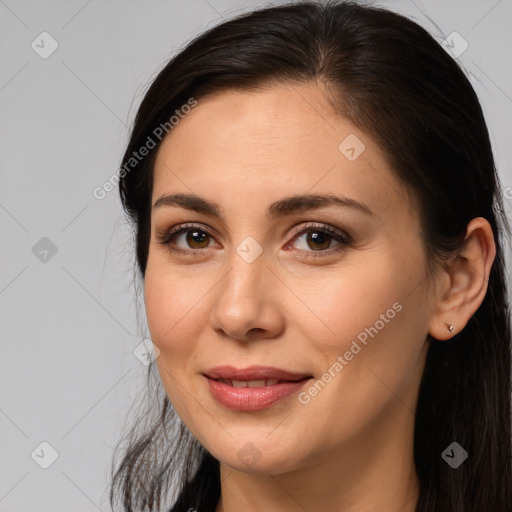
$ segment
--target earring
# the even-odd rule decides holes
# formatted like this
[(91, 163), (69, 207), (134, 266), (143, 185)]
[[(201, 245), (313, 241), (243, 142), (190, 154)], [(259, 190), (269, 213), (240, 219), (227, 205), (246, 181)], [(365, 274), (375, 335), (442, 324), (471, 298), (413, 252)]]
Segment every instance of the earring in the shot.
[(446, 323), (446, 325), (448, 329), (450, 332), (454, 332), (454, 326), (451, 324)]

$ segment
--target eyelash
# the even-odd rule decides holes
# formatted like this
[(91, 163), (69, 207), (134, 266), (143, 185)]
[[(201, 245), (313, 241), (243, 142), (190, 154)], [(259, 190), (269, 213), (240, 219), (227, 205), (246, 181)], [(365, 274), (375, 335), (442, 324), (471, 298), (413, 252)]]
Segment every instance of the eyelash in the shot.
[[(292, 241), (306, 233), (315, 232), (325, 234), (339, 242), (339, 246), (326, 250), (310, 251), (298, 250), (304, 253), (302, 257), (314, 259), (329, 256), (344, 249), (353, 243), (351, 236), (346, 233), (337, 230), (328, 225), (322, 224), (308, 224), (300, 230), (293, 233)], [(176, 249), (170, 245), (181, 234), (193, 230), (202, 232), (213, 238), (213, 236), (208, 229), (204, 229), (202, 226), (191, 224), (180, 224), (170, 229), (157, 234), (157, 243), (168, 246), (171, 251), (185, 255), (197, 256), (199, 252), (203, 251), (206, 249)]]

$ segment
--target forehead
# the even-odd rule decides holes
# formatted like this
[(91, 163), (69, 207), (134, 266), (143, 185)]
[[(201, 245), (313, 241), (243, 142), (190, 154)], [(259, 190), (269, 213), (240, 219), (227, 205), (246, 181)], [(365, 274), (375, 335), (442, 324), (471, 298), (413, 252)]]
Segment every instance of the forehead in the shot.
[(313, 84), (271, 86), (258, 91), (229, 90), (199, 100), (197, 105), (174, 126), (159, 148), (154, 169), (153, 202), (163, 194), (179, 192), (208, 196), (214, 194), (221, 203), (226, 201), (247, 207), (253, 196), (257, 196), (253, 206), (263, 208), (262, 198), (270, 200), (287, 195), (335, 192), (346, 197), (359, 198), (364, 201), (385, 208), (407, 197), (407, 190), (397, 181), (377, 143), (348, 120), (335, 113), (321, 90)]

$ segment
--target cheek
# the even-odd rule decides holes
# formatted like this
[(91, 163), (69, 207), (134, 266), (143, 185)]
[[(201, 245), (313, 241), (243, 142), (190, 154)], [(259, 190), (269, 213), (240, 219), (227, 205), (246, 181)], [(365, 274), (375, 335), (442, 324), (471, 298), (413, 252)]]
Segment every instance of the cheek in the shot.
[[(305, 337), (309, 342), (308, 352), (323, 355), (317, 379), (299, 398), (303, 414), (312, 420), (311, 431), (318, 432), (319, 441), (333, 448), (337, 446), (340, 438), (356, 438), (364, 428), (392, 411), (407, 407), (413, 411), (415, 396), (411, 393), (422, 370), (421, 352), (424, 345), (423, 327), (415, 314), (420, 306), (421, 297), (406, 296), (396, 282), (390, 283), (383, 279), (372, 294), (363, 293), (363, 289), (355, 287), (346, 292), (345, 286), (333, 291), (325, 296), (325, 306), (317, 316), (330, 320), (329, 327), (335, 334), (323, 327), (324, 335), (320, 336), (312, 326), (306, 326)], [(331, 425), (328, 432), (323, 428), (325, 424)], [(323, 324), (317, 320), (316, 327)]]
[(197, 338), (202, 325), (208, 320), (200, 306), (201, 296), (205, 294), (205, 288), (197, 288), (190, 279), (181, 279), (175, 273), (171, 276), (167, 270), (148, 265), (144, 286), (146, 313), (149, 329), (153, 343), (159, 348), (162, 357), (157, 360), (160, 365), (163, 361), (169, 370), (178, 371), (185, 370), (185, 365), (188, 361), (194, 349), (194, 345), (191, 341)]
[(295, 314), (294, 320), (299, 322), (307, 340), (323, 340), (319, 344), (326, 353), (332, 356), (333, 352), (342, 353), (350, 348), (351, 342), (359, 336), (364, 341), (366, 329), (377, 323), (377, 328), (381, 330), (397, 316), (397, 309), (401, 309), (401, 302), (404, 296), (404, 285), (393, 271), (393, 264), (385, 254), (381, 254), (371, 264), (353, 265), (335, 268), (328, 272), (319, 273), (314, 277), (299, 280), (290, 285), (302, 303), (297, 302), (296, 308), (300, 310), (300, 314)]
[(199, 412), (194, 413), (195, 402), (190, 400), (190, 387), (188, 383), (190, 376), (190, 366), (194, 364), (195, 352), (196, 347), (193, 341), (198, 339), (201, 324), (205, 322), (207, 317), (199, 319), (200, 309), (198, 302), (198, 291), (194, 291), (194, 287), (187, 285), (174, 275), (170, 277), (164, 267), (159, 270), (154, 266), (148, 265), (145, 278), (144, 289), (147, 321), (152, 342), (161, 351), (156, 361), (161, 380), (167, 395), (177, 413), (186, 424), (192, 424), (192, 418)]
[[(334, 269), (331, 275), (326, 274), (320, 279), (301, 280), (294, 283), (296, 293), (307, 307), (300, 306), (302, 313), (293, 315), (309, 350), (322, 356), (322, 364), (319, 370), (330, 391), (324, 394), (337, 403), (342, 403), (356, 412), (362, 403), (384, 404), (390, 395), (389, 388), (398, 391), (406, 388), (416, 370), (416, 366), (423, 344), (428, 321), (428, 307), (424, 300), (424, 291), (420, 284), (424, 275), (420, 247), (417, 260), (406, 258), (394, 251), (376, 253), (374, 258), (368, 258), (360, 265), (355, 263), (342, 268)], [(321, 382), (318, 387), (323, 389)]]

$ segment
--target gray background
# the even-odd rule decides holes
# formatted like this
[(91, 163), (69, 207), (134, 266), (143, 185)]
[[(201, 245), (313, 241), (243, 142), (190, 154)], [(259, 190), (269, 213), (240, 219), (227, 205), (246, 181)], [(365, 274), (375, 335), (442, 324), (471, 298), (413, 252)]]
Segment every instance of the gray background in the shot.
[[(130, 232), (123, 219), (116, 189), (99, 201), (91, 193), (117, 172), (130, 126), (145, 87), (164, 63), (193, 36), (225, 18), (257, 6), (284, 2), (209, 0), (165, 1), (32, 1), (0, 0), (1, 67), (0, 72), (0, 163), (1, 167), (0, 218), (2, 231), (0, 284), (1, 346), (0, 369), (0, 512), (70, 512), (109, 511), (107, 485), (113, 450), (137, 393), (144, 389), (146, 366), (133, 353), (145, 335), (138, 331), (131, 267), (133, 260)], [(458, 58), (468, 72), (486, 113), (502, 184), (508, 197), (512, 199), (511, 136), (512, 102), (511, 39), (512, 1), (383, 0), (379, 4), (409, 16), (427, 28), (439, 42), (455, 30), (468, 42), (468, 48)], [(31, 46), (34, 40), (44, 52), (51, 48), (49, 39), (38, 36), (46, 30), (59, 44), (55, 52), (44, 60)], [(40, 443), (48, 442), (59, 455), (46, 470), (40, 466), (52, 462), (52, 449)], [(505, 203), (510, 216), (512, 201)]]

